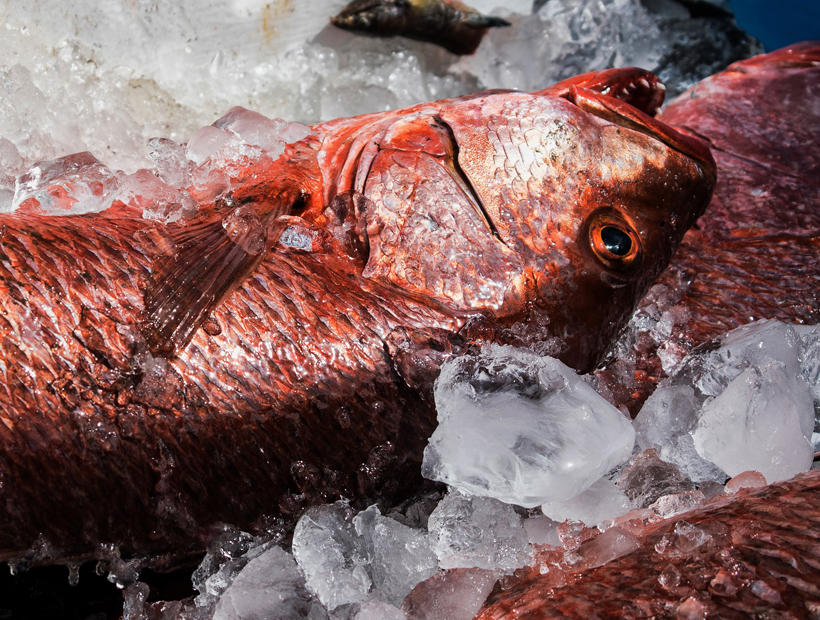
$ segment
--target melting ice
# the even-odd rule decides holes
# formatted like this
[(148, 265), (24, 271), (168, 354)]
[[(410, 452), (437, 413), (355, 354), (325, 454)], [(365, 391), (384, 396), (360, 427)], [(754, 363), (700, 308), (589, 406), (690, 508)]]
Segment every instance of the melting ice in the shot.
[(425, 477), (447, 483), (469, 493), (496, 498), (509, 503), (532, 507), (549, 501), (566, 500), (579, 494), (611, 469), (629, 459), (634, 443), (634, 431), (628, 418), (602, 398), (572, 370), (557, 360), (508, 347), (488, 345), (476, 356), (461, 357), (444, 364), (434, 389), (439, 424), (425, 451), (422, 472)]
[[(454, 485), (442, 499), (427, 495), (404, 509), (420, 526), (414, 528), (383, 514), (374, 506), (358, 513), (344, 502), (309, 509), (295, 527), (292, 557), (268, 543), (250, 549), (251, 560), (226, 564), (204, 583), (211, 583), (191, 618), (250, 618), (262, 610), (291, 609), (294, 617), (357, 620), (449, 620), (473, 617), (498, 578), (534, 561), (540, 549), (560, 549), (561, 561), (550, 570), (596, 567), (637, 549), (643, 525), (696, 508), (722, 492), (727, 477), (726, 493), (741, 492), (810, 468), (820, 360), (820, 328), (785, 325), (776, 321), (760, 321), (735, 330), (684, 359), (673, 376), (663, 382), (635, 421), (642, 450), (631, 455), (631, 427), (621, 412), (613, 408), (606, 413), (613, 442), (620, 445), (613, 463), (629, 462), (612, 470), (595, 466), (588, 471), (603, 471), (590, 484), (556, 482), (559, 487), (578, 491), (571, 497), (543, 501), (540, 510), (527, 510), (487, 496), (489, 479), (506, 493), (521, 486), (520, 471), (546, 489), (556, 469), (541, 452), (515, 468), (508, 464), (521, 458), (520, 442), (510, 438), (523, 434), (535, 436), (535, 444), (553, 446), (552, 457), (575, 450), (576, 458), (600, 461), (598, 436), (582, 424), (562, 424), (555, 416), (581, 411), (592, 421), (605, 410), (583, 380), (554, 360), (507, 347), (491, 346), (445, 365), (436, 390), (437, 406), (449, 415), (480, 416), (488, 433), (503, 439), (498, 447), (475, 449), (477, 439), (464, 423), (443, 443), (465, 441), (476, 453), (493, 452), (490, 456), (451, 470), (449, 481)], [(674, 553), (703, 544), (704, 533), (682, 521), (676, 531)], [(470, 450), (437, 451), (435, 463), (442, 467), (451, 453), (461, 461)], [(493, 426), (494, 417), (514, 420), (515, 433)], [(561, 440), (544, 440), (546, 426), (560, 434)], [(589, 444), (598, 448), (582, 453), (578, 446)], [(557, 397), (561, 407), (545, 406)], [(442, 445), (441, 432), (430, 445)], [(466, 471), (463, 481), (451, 472)], [(476, 489), (471, 495), (455, 486)], [(521, 497), (532, 497), (527, 486)]]
[(814, 450), (811, 440), (815, 424), (815, 403), (813, 395), (817, 390), (818, 329), (814, 328), (798, 328), (773, 320), (764, 320), (738, 328), (708, 346), (702, 347), (683, 360), (673, 375), (662, 382), (645, 404), (635, 421), (638, 443), (645, 448), (655, 448), (662, 459), (678, 465), (695, 482), (710, 480), (719, 482), (748, 470), (758, 471), (770, 482), (784, 480), (811, 467)]

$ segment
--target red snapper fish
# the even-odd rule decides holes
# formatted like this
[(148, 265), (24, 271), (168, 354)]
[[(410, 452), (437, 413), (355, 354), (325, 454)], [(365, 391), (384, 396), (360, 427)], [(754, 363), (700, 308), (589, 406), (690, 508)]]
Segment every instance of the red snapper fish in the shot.
[(104, 544), (128, 554), (187, 553), (203, 549), (215, 525), (226, 522), (256, 533), (294, 519), (306, 506), (343, 497), (387, 501), (417, 487), (422, 450), (436, 423), (431, 388), (440, 362), (482, 338), (546, 349), (583, 372), (594, 368), (643, 293), (665, 267), (684, 233), (707, 206), (715, 180), (715, 164), (706, 145), (652, 118), (664, 94), (655, 76), (634, 68), (587, 74), (535, 93), (489, 92), (320, 124), (276, 160), (249, 161), (232, 171), (231, 191), (200, 205), (197, 214), (169, 224), (143, 218), (142, 211), (120, 201), (101, 213), (48, 217), (27, 206), (0, 217), (0, 498), (0, 559), (41, 563), (92, 558)]

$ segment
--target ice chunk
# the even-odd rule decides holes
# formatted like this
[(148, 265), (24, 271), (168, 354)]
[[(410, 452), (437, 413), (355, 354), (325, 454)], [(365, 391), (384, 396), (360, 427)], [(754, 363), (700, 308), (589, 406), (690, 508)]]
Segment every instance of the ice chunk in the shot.
[(249, 562), (236, 577), (220, 598), (214, 612), (213, 620), (255, 620), (261, 618), (279, 618), (317, 620), (327, 620), (327, 614), (325, 610), (306, 589), (304, 578), (292, 556), (277, 546), (273, 546)]
[(701, 456), (715, 463), (732, 477), (746, 470), (757, 470), (769, 481), (774, 482), (787, 479), (810, 468), (814, 456), (810, 438), (814, 425), (814, 409), (807, 383), (795, 373), (796, 369), (779, 362), (773, 362), (762, 366), (748, 368), (739, 375), (714, 399), (704, 405), (692, 435), (695, 447)]
[(187, 158), (187, 147), (167, 138), (153, 138), (147, 143), (151, 149), (150, 156), (155, 168), (156, 174), (162, 181), (175, 188), (184, 188), (190, 184), (190, 177), (193, 163)]
[(805, 345), (793, 327), (777, 321), (757, 321), (734, 330), (708, 347), (701, 347), (683, 361), (672, 376), (665, 380), (647, 401), (635, 421), (638, 443), (644, 448), (656, 448), (661, 458), (676, 464), (695, 482), (707, 481), (726, 482), (724, 472), (730, 475), (749, 469), (757, 469), (771, 480), (787, 478), (810, 467), (812, 449), (810, 443), (814, 422), (814, 408), (805, 376), (811, 372)]
[(350, 603), (360, 603), (366, 599), (371, 587), (371, 580), (366, 569), (367, 555), (363, 540), (355, 530), (353, 523), (354, 512), (346, 502), (340, 501), (334, 504), (311, 508), (298, 520), (293, 537), (293, 555), (306, 576), (307, 585), (330, 611), (339, 606)]
[(373, 600), (363, 604), (360, 609), (353, 618), (353, 620), (405, 620), (405, 614), (399, 609), (387, 602), (377, 600)]
[(445, 363), (434, 388), (439, 424), (425, 450), (422, 472), (425, 477), (445, 482), (468, 493), (492, 497), (527, 507), (567, 499), (581, 492), (615, 466), (629, 458), (634, 442), (634, 431), (628, 419), (579, 378), (574, 371), (555, 359), (511, 347), (485, 345), (480, 354), (460, 357)]
[(495, 573), (489, 570), (474, 568), (457, 568), (442, 571), (418, 585), (408, 596), (402, 604), (402, 608), (408, 620), (472, 620), (483, 604), (497, 580)]
[(542, 514), (542, 515), (535, 514), (524, 520), (523, 525), (528, 535), (531, 544), (536, 545), (543, 545), (560, 546), (561, 542), (557, 530), (558, 523)]
[(131, 175), (124, 176), (121, 181), (119, 193), (116, 197), (125, 204), (142, 210), (142, 216), (147, 219), (157, 220), (163, 223), (170, 223), (180, 219), (193, 217), (197, 211), (198, 207), (192, 196), (184, 189), (177, 189), (164, 182), (148, 170), (142, 169)]
[(56, 159), (39, 163), (18, 179), (16, 183), (12, 209), (23, 207), (48, 215), (58, 215), (79, 214), (102, 211), (110, 206), (119, 186), (119, 175), (97, 160), (91, 153), (82, 152)]
[(802, 375), (810, 387), (811, 393), (815, 403), (815, 409), (820, 408), (820, 327), (816, 326), (799, 326), (795, 325), (795, 330), (801, 337), (800, 359)]
[(420, 582), (438, 572), (438, 560), (432, 548), (427, 532), (411, 528), (381, 514), (376, 506), (372, 506), (356, 516), (353, 521), (357, 532), (363, 537), (369, 560), (369, 571), (374, 588), (379, 590), (388, 602), (398, 607), (410, 591)]
[(649, 506), (658, 516), (665, 518), (691, 510), (702, 504), (706, 499), (704, 493), (698, 489), (697, 490), (687, 491), (671, 495), (666, 495), (661, 497)]
[(198, 165), (203, 164), (206, 160), (213, 156), (229, 143), (233, 138), (228, 132), (214, 126), (207, 126), (199, 129), (189, 141), (187, 145), (186, 157)]
[(679, 468), (675, 465), (662, 460), (655, 449), (650, 449), (640, 453), (631, 459), (621, 472), (616, 483), (636, 507), (643, 508), (649, 505), (662, 496), (692, 490), (693, 486), (691, 482), (682, 475)]
[(529, 540), (520, 518), (511, 506), (491, 498), (467, 496), (452, 488), (429, 518), (428, 525), (434, 549), (442, 568), (474, 567), (509, 572), (527, 563), (530, 559)]
[(570, 558), (575, 566), (579, 568), (589, 569), (601, 566), (618, 558), (626, 555), (638, 549), (640, 545), (637, 539), (631, 534), (617, 525), (608, 529), (600, 535), (582, 543), (578, 549), (570, 554)]
[(655, 550), (660, 554), (672, 558), (684, 557), (694, 553), (705, 544), (712, 540), (712, 535), (700, 527), (689, 523), (685, 521), (679, 521), (675, 526), (673, 532), (664, 535), (661, 539), (655, 546)]
[(549, 502), (542, 505), (542, 512), (553, 521), (562, 522), (566, 520), (579, 521), (590, 526), (594, 526), (622, 515), (632, 509), (632, 505), (628, 497), (612, 482), (605, 478), (601, 478), (580, 494), (566, 500)]

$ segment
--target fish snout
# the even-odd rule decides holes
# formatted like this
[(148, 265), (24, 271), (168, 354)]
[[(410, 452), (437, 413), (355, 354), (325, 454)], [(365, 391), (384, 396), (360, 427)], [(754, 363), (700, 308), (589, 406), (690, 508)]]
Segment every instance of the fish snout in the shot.
[[(584, 111), (622, 127), (650, 136), (678, 152), (696, 161), (713, 188), (717, 177), (717, 166), (710, 149), (705, 141), (694, 136), (684, 134), (667, 124), (654, 118), (640, 109), (614, 96), (607, 95), (585, 87), (573, 85), (568, 90), (566, 98)], [(702, 214), (702, 209), (695, 217)]]

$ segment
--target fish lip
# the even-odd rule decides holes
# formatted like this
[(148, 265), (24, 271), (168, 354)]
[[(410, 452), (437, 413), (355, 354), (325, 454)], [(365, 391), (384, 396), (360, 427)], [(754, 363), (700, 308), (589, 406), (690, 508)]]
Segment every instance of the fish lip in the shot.
[(584, 111), (617, 125), (643, 134), (658, 140), (676, 151), (696, 161), (701, 167), (713, 186), (717, 177), (717, 169), (715, 160), (707, 143), (692, 135), (683, 134), (672, 127), (652, 117), (622, 100), (582, 87), (572, 86), (566, 98)]

